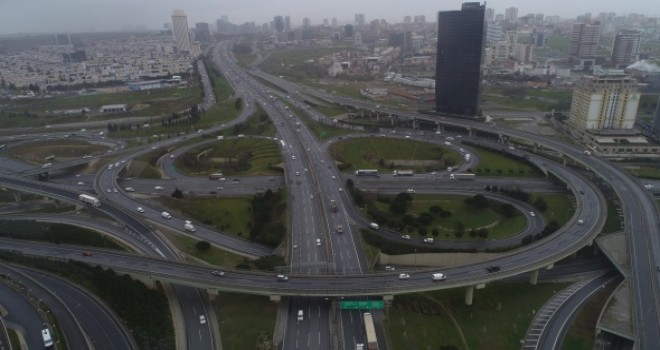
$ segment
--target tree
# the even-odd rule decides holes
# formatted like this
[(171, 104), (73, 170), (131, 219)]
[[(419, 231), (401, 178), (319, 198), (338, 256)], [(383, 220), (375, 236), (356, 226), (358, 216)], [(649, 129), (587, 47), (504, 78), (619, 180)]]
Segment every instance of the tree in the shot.
[(454, 231), (456, 232), (460, 232), (462, 235), (465, 231), (465, 225), (460, 221), (456, 221), (454, 225)]
[(541, 197), (540, 197), (536, 199), (533, 204), (536, 208), (542, 212), (544, 212), (547, 210), (548, 206), (546, 201)]
[(182, 191), (177, 188), (175, 188), (175, 189), (171, 195), (172, 197), (177, 199), (181, 199), (183, 198), (183, 194)]
[(485, 228), (481, 228), (477, 230), (477, 236), (483, 239), (485, 239), (487, 238), (489, 233), (487, 229)]
[(346, 181), (346, 185), (347, 189), (352, 190), (355, 188), (354, 183), (355, 182), (351, 179), (347, 179)]
[(423, 212), (425, 213), (421, 213), (417, 218), (417, 221), (420, 226), (426, 226), (430, 225), (433, 221), (434, 218), (433, 215), (427, 212)]
[(443, 208), (441, 206), (437, 205), (432, 205), (434, 206), (429, 207), (429, 212), (434, 215), (438, 216), (443, 212)]
[(204, 252), (210, 249), (211, 245), (208, 241), (198, 241), (195, 245), (196, 249), (202, 252)]
[(476, 238), (477, 236), (477, 232), (474, 228), (469, 231), (469, 236), (473, 238)]

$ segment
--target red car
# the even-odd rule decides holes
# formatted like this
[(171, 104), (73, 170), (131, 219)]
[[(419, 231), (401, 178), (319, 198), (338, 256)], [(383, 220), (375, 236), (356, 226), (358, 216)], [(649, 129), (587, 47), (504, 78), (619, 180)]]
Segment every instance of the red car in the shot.
[(85, 256), (92, 256), (92, 253), (87, 251), (83, 251), (82, 255)]

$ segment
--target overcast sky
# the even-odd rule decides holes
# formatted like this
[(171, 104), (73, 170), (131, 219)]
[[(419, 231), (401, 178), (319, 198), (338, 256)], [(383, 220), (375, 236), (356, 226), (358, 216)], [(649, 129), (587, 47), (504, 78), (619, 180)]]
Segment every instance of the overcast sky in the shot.
[[(247, 21), (254, 21), (258, 24), (271, 21), (275, 15), (291, 16), (293, 26), (301, 25), (303, 17), (309, 17), (313, 25), (322, 23), (324, 18), (336, 18), (340, 21), (352, 21), (355, 13), (364, 13), (367, 21), (382, 17), (390, 23), (402, 22), (403, 16), (425, 15), (428, 21), (434, 21), (436, 11), (460, 9), (461, 0), (259, 0), (78, 0), (0, 0), (0, 35), (18, 33), (113, 31), (142, 26), (147, 29), (159, 29), (167, 22), (171, 22), (171, 14), (174, 9), (183, 9), (188, 16), (188, 22), (191, 27), (197, 22), (208, 22), (212, 24), (222, 15), (227, 15), (231, 23), (240, 24)], [(660, 1), (654, 0), (490, 0), (487, 6), (502, 14), (507, 7), (518, 7), (519, 17), (529, 13), (542, 13), (546, 15), (558, 15), (563, 18), (573, 18), (588, 11), (595, 15), (601, 12), (614, 12), (618, 15), (636, 13), (652, 16), (660, 16)]]

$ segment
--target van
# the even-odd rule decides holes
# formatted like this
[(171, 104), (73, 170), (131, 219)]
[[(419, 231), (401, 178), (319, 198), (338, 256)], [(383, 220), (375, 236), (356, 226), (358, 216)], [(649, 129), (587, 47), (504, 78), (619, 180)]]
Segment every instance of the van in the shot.
[(433, 273), (432, 276), (432, 280), (435, 281), (443, 281), (447, 278), (446, 277), (443, 273)]
[(426, 243), (429, 243), (430, 244), (434, 242), (434, 238), (430, 237), (427, 237), (426, 239), (425, 237), (423, 241)]
[(304, 313), (302, 309), (300, 309), (299, 311), (298, 309), (297, 317), (297, 321), (303, 321), (304, 317)]
[(162, 212), (161, 215), (163, 218), (170, 219), (172, 218), (171, 214), (170, 214), (167, 212)]
[(377, 223), (373, 222), (370, 223), (370, 228), (375, 229), (373, 230), (377, 230), (379, 229), (379, 225)]
[(134, 188), (130, 187), (126, 187), (125, 190), (127, 192), (135, 192)]

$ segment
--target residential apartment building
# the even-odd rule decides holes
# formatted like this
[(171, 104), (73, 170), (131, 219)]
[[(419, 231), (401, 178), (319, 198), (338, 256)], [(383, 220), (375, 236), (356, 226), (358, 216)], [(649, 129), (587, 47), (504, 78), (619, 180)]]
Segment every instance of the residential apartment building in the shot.
[(607, 73), (600, 75), (584, 76), (574, 89), (569, 118), (569, 123), (575, 131), (588, 131), (593, 133), (630, 130), (634, 128), (637, 112), (641, 94), (635, 79), (623, 74), (612, 74)]
[(611, 59), (617, 68), (624, 68), (636, 61), (639, 53), (639, 49), (642, 36), (642, 32), (638, 30), (622, 30), (615, 35), (612, 51)]
[(175, 10), (172, 15), (172, 22), (173, 26), (172, 31), (173, 39), (178, 51), (191, 53), (191, 44), (188, 29), (187, 17), (183, 10)]
[(585, 23), (575, 23), (573, 26), (569, 49), (569, 57), (577, 63), (576, 69), (586, 69), (594, 66), (600, 35), (600, 22), (596, 21), (597, 22)]

